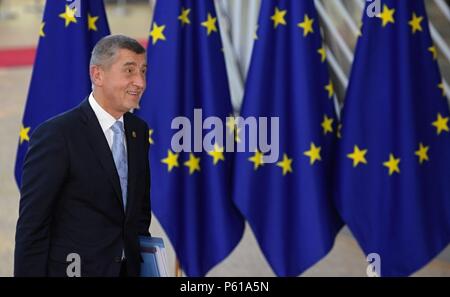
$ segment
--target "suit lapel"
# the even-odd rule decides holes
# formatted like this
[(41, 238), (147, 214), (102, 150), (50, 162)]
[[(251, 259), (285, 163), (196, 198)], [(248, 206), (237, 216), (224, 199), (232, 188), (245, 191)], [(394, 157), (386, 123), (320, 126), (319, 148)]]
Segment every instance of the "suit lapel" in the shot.
[(108, 179), (110, 182), (116, 194), (117, 200), (120, 204), (123, 210), (122, 193), (121, 195), (120, 183), (117, 171), (115, 165), (111, 150), (99, 123), (98, 120), (87, 99), (81, 103), (80, 107), (83, 112), (83, 119), (86, 125), (86, 134), (92, 149), (96, 155), (102, 166)]
[(136, 182), (137, 178), (136, 174), (137, 170), (137, 161), (138, 156), (137, 151), (137, 143), (138, 139), (137, 130), (134, 122), (131, 117), (131, 114), (127, 113), (124, 116), (124, 122), (126, 139), (127, 143), (128, 165), (128, 185), (127, 204), (126, 215), (128, 216), (130, 208), (134, 202)]

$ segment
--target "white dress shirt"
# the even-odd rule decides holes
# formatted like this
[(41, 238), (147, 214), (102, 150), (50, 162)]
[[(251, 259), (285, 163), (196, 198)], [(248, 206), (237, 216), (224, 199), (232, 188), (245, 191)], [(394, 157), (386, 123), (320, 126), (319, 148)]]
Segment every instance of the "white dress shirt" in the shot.
[[(93, 110), (99, 122), (107, 141), (110, 148), (111, 150), (112, 146), (113, 138), (114, 134), (111, 128), (116, 121), (121, 121), (125, 128), (123, 117), (124, 116), (121, 117), (117, 120), (110, 114), (101, 107), (93, 96), (92, 92), (89, 97), (89, 103)], [(126, 143), (126, 139), (124, 139), (125, 149), (126, 150), (127, 148)]]

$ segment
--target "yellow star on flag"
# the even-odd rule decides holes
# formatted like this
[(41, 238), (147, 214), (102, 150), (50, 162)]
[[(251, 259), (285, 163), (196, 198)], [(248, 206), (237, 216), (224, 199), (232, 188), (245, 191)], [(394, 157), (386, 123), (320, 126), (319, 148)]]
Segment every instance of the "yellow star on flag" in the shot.
[(154, 144), (154, 140), (152, 139), (152, 135), (154, 131), (153, 129), (149, 129), (149, 142), (150, 144)]
[(235, 140), (237, 143), (241, 142), (240, 135), (241, 128), (236, 128), (235, 133)]
[(19, 132), (20, 139), (20, 143), (21, 145), (24, 141), (28, 141), (30, 140), (29, 136), (29, 132), (31, 127), (25, 127), (22, 125), (20, 129), (20, 134)]
[(65, 27), (68, 27), (70, 23), (77, 23), (77, 21), (75, 17), (76, 11), (76, 9), (70, 9), (70, 8), (67, 4), (65, 7), (65, 12), (60, 14), (59, 13), (59, 17), (65, 20)]
[(152, 32), (151, 30), (150, 35), (152, 38), (152, 43), (153, 45), (157, 43), (159, 39), (165, 41), (166, 39), (165, 35), (164, 34), (165, 25), (158, 26), (156, 22), (154, 22)]
[(432, 46), (428, 48), (428, 51), (432, 53), (433, 57), (433, 60), (437, 60), (438, 55), (437, 48), (434, 46)]
[(418, 17), (414, 12), (411, 20), (410, 20), (408, 24), (411, 26), (413, 35), (417, 31), (423, 31), (421, 24), (422, 20), (423, 22), (423, 17), (421, 16)]
[(97, 16), (91, 16), (89, 13), (88, 15), (88, 26), (89, 30), (97, 31), (97, 28), (96, 23), (99, 17)]
[(41, 37), (45, 37), (44, 26), (45, 28), (45, 22), (42, 22), (40, 26), (39, 36)]
[(227, 121), (226, 126), (228, 127), (231, 134), (234, 134), (235, 138), (234, 138), (236, 142), (240, 142), (240, 133), (241, 129), (239, 128), (238, 127), (238, 118), (230, 115), (231, 116), (227, 117)]
[(395, 9), (389, 9), (389, 7), (385, 4), (384, 4), (382, 13), (377, 16), (382, 20), (382, 26), (385, 27), (390, 23), (395, 23), (394, 17)]
[(421, 165), (424, 161), (428, 161), (429, 159), (428, 154), (429, 146), (424, 146), (423, 143), (421, 143), (419, 144), (419, 148), (416, 152), (415, 150), (415, 155), (419, 157), (419, 162)]
[(325, 86), (325, 90), (328, 92), (328, 97), (331, 98), (333, 97), (334, 93), (334, 86), (332, 81), (330, 80), (328, 85)]
[(437, 128), (437, 133), (439, 136), (442, 132), (443, 131), (449, 132), (449, 129), (448, 124), (449, 118), (447, 117), (444, 118), (440, 113), (438, 113), (438, 117), (436, 121), (432, 123), (433, 126)]
[(249, 157), (251, 158), (247, 159), (253, 163), (254, 163), (254, 168), (255, 170), (259, 168), (260, 166), (264, 165), (264, 157), (263, 153), (262, 153), (257, 150), (256, 151), (253, 157)]
[(310, 158), (310, 165), (312, 165), (317, 161), (321, 161), (321, 155), (320, 157), (321, 147), (316, 147), (314, 143), (311, 143), (310, 146), (310, 150), (304, 152), (304, 155)]
[(324, 46), (322, 46), (317, 52), (319, 53), (321, 57), (321, 61), (322, 63), (326, 61), (326, 56), (327, 58), (326, 51), (326, 50)]
[(358, 146), (357, 147), (355, 144), (353, 153), (347, 155), (348, 158), (353, 160), (353, 167), (357, 167), (359, 163), (366, 164), (367, 164), (366, 155), (368, 150), (367, 149), (363, 150), (360, 150)]
[(168, 156), (165, 158), (161, 160), (161, 162), (167, 164), (168, 168), (168, 171), (171, 172), (171, 170), (175, 167), (179, 167), (178, 159), (179, 155), (178, 153), (174, 154), (171, 150), (168, 150)]
[(321, 124), (322, 127), (325, 135), (328, 133), (333, 133), (333, 126), (332, 126), (334, 119), (326, 117), (328, 116), (326, 115), (324, 115), (324, 119), (322, 123)]
[(181, 13), (178, 17), (178, 20), (180, 20), (182, 24), (182, 26), (190, 24), (189, 14), (191, 10), (192, 9), (188, 9), (182, 8), (182, 12)]
[(258, 40), (259, 39), (258, 34), (259, 25), (256, 25), (256, 27), (253, 38), (255, 39), (253, 40)]
[(212, 32), (217, 32), (217, 25), (216, 27), (217, 18), (215, 17), (213, 18), (209, 12), (208, 15), (207, 20), (201, 23), (201, 25), (207, 29), (207, 33), (208, 37)]
[(226, 125), (229, 129), (230, 133), (234, 133), (234, 132), (237, 127), (237, 122), (238, 124), (237, 118), (231, 115), (228, 118), (227, 116), (227, 121)]
[(303, 28), (303, 36), (305, 37), (310, 33), (314, 33), (313, 26), (314, 19), (310, 19), (307, 14), (305, 14), (303, 22), (298, 23), (298, 27)]
[(214, 146), (214, 150), (207, 153), (212, 157), (213, 157), (213, 164), (216, 165), (219, 161), (220, 160), (224, 161), (225, 160), (223, 152), (224, 152), (224, 148), (219, 146), (220, 145), (215, 144)]
[(393, 173), (400, 173), (399, 165), (400, 161), (400, 158), (396, 159), (393, 154), (390, 154), (389, 159), (389, 160), (383, 163), (383, 166), (387, 167), (389, 169), (389, 173), (390, 177)]
[(196, 171), (200, 171), (200, 158), (196, 158), (194, 154), (192, 153), (190, 153), (190, 155), (189, 160), (184, 163), (185, 166), (189, 168), (189, 174), (191, 174), (191, 175)]
[(286, 25), (285, 16), (287, 12), (287, 10), (279, 10), (279, 8), (277, 7), (275, 7), (275, 11), (273, 17), (272, 15), (271, 20), (273, 20), (274, 24), (274, 28), (276, 28), (280, 25)]
[(362, 31), (363, 25), (362, 21), (359, 21), (357, 36), (358, 38), (362, 36)]
[(342, 124), (338, 124), (338, 126), (336, 134), (337, 138), (340, 139), (342, 138), (342, 133), (341, 135), (342, 128)]
[(288, 158), (287, 154), (284, 154), (283, 156), (283, 160), (277, 163), (277, 166), (281, 168), (282, 168), (283, 175), (284, 177), (287, 173), (291, 173), (293, 172), (292, 168), (292, 164), (293, 160)]
[(442, 96), (446, 97), (444, 96), (446, 96), (446, 92), (444, 84), (444, 82), (443, 82), (439, 84), (438, 87), (438, 88), (442, 90)]

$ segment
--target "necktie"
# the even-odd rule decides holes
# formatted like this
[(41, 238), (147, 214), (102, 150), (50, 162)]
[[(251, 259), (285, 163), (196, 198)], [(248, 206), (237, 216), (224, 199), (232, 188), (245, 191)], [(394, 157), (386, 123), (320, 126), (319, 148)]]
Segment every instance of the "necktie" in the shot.
[(124, 209), (126, 209), (127, 195), (128, 171), (127, 157), (125, 149), (125, 143), (124, 130), (123, 123), (119, 121), (116, 121), (111, 128), (113, 132), (113, 141), (111, 150), (112, 150), (113, 157), (115, 164), (119, 177), (122, 194)]

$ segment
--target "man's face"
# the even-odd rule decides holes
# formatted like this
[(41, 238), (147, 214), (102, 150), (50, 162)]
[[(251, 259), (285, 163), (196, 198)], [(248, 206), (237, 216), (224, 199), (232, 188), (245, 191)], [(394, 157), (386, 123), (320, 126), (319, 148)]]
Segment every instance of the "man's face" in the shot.
[(116, 54), (113, 63), (104, 69), (102, 69), (102, 87), (105, 98), (110, 109), (116, 113), (124, 113), (134, 108), (138, 107), (141, 97), (146, 87), (146, 74), (147, 66), (145, 53), (141, 54), (137, 54), (127, 49), (120, 49)]

